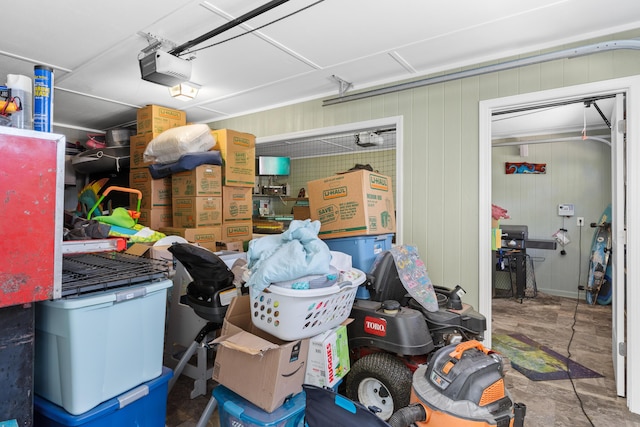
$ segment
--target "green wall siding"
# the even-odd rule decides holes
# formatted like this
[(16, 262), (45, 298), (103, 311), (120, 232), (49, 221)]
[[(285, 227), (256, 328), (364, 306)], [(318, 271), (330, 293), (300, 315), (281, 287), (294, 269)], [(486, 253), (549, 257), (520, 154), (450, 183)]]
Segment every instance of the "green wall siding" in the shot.
[[(640, 52), (617, 51), (596, 54), (574, 59), (557, 61), (384, 95), (322, 108), (321, 99), (211, 123), (213, 128), (232, 128), (263, 137), (398, 115), (404, 118), (403, 167), (401, 171), (404, 181), (404, 211), (399, 213), (402, 217), (404, 243), (416, 244), (434, 283), (449, 286), (459, 283), (467, 290), (466, 301), (477, 306), (478, 300), (478, 102), (483, 100), (633, 75), (640, 73)], [(574, 44), (580, 46), (606, 40), (627, 39), (640, 36), (640, 31), (633, 31), (611, 37)], [(573, 46), (559, 46), (556, 51)]]

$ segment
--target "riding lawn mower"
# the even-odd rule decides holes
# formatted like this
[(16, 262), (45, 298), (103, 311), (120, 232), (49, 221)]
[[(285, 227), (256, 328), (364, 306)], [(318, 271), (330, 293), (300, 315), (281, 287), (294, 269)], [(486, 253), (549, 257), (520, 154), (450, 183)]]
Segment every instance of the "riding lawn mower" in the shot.
[(385, 251), (378, 256), (364, 285), (369, 295), (369, 299), (360, 299), (357, 295), (350, 316), (354, 320), (347, 326), (351, 359), (351, 370), (346, 377), (342, 392), (350, 399), (361, 403), (367, 407), (375, 407), (380, 418), (387, 420), (400, 409), (410, 404), (413, 374), (419, 367), (425, 365), (435, 351), (444, 347), (470, 340), (482, 341), (487, 320), (471, 306), (462, 302), (464, 291), (459, 285), (452, 289), (434, 286), (438, 310), (428, 310), (412, 298), (403, 284), (391, 251)]

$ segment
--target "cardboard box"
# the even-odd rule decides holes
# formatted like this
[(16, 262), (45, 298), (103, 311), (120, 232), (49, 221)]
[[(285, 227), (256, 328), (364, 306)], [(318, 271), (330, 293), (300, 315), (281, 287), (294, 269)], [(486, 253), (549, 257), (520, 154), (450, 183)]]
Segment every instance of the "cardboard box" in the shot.
[(315, 385), (321, 387), (333, 387), (340, 382), (350, 370), (350, 359), (347, 332), (347, 324), (350, 323), (350, 318), (341, 325), (324, 332), (310, 339), (309, 352), (307, 360), (305, 379), (305, 383)]
[(137, 134), (154, 133), (158, 134), (172, 128), (186, 125), (186, 113), (183, 111), (156, 105), (148, 105), (137, 110)]
[(223, 185), (250, 187), (254, 188), (255, 182), (255, 136), (251, 134), (227, 129), (212, 130), (212, 133), (216, 139), (216, 146), (212, 149), (220, 151), (223, 161)]
[(175, 173), (171, 176), (173, 193), (173, 197), (196, 196), (211, 196), (222, 197), (222, 167), (217, 165), (201, 165), (192, 170)]
[(237, 252), (244, 252), (244, 242), (240, 241), (227, 242), (217, 241), (203, 241), (195, 243), (195, 244), (202, 247), (207, 249), (213, 252), (232, 251)]
[(223, 218), (223, 222), (251, 221), (253, 214), (253, 203), (252, 188), (246, 187), (241, 187), (223, 186), (222, 192)]
[(209, 242), (203, 241), (205, 242), (201, 242), (195, 243), (195, 244), (209, 250), (213, 252), (218, 252), (221, 250), (219, 249), (218, 248), (218, 242), (214, 241), (207, 241)]
[(218, 344), (213, 371), (213, 379), (262, 409), (271, 413), (282, 405), (287, 397), (301, 392), (305, 376), (305, 368), (309, 347), (309, 338), (289, 342), (280, 340), (256, 328), (251, 321), (250, 295), (235, 297), (227, 310), (220, 337), (213, 341)]
[[(172, 186), (171, 177), (159, 179), (153, 179), (148, 168), (141, 168), (131, 169), (129, 176), (129, 188), (140, 190), (142, 192), (141, 209), (150, 209), (158, 207), (170, 207), (172, 203)], [(137, 204), (137, 195), (131, 193), (130, 198), (130, 205), (133, 209)]]
[(302, 220), (309, 219), (310, 217), (310, 207), (308, 206), (294, 206), (293, 209), (293, 218), (296, 220)]
[(148, 227), (154, 230), (158, 230), (164, 227), (169, 227), (173, 225), (173, 220), (172, 211), (171, 207), (165, 206), (167, 207), (159, 207), (151, 209), (141, 209), (140, 211), (141, 215), (138, 221), (138, 223)]
[(173, 226), (183, 228), (214, 227), (222, 225), (222, 197), (213, 197), (200, 196), (196, 197), (172, 197)]
[(218, 241), (220, 242), (216, 242), (216, 251), (227, 251), (244, 252), (244, 242), (240, 241), (232, 241), (226, 242)]
[(148, 133), (144, 134), (140, 134), (134, 135), (130, 137), (130, 169), (139, 168), (146, 168), (152, 162), (145, 162), (143, 157), (145, 149), (149, 143), (154, 137), (159, 135), (154, 133)]
[(168, 277), (172, 277), (176, 271), (176, 261), (172, 253), (168, 250), (171, 245), (159, 245), (157, 246), (149, 246), (147, 251), (143, 254), (148, 258), (164, 262), (166, 264), (168, 271)]
[(320, 238), (330, 238), (391, 233), (395, 232), (395, 212), (391, 178), (365, 169), (352, 172), (346, 173), (308, 182), (308, 189), (311, 220), (317, 220), (321, 221)]
[(161, 232), (167, 235), (172, 235), (184, 237), (189, 242), (195, 243), (208, 242), (216, 242), (221, 240), (221, 227), (208, 227), (190, 228), (170, 227), (166, 227), (159, 230)]
[(226, 242), (233, 241), (247, 241), (253, 238), (253, 221), (243, 221), (241, 222), (223, 222), (222, 227), (222, 241)]

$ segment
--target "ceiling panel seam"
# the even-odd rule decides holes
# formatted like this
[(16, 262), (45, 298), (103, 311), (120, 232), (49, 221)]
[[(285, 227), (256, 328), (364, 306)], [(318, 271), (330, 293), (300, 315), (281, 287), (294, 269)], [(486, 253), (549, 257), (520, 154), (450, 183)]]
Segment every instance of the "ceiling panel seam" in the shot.
[[(253, 34), (267, 43), (305, 64), (315, 69), (320, 70), (325, 68), (309, 59), (290, 48), (270, 37), (260, 31), (253, 31)], [(228, 21), (235, 19), (235, 17), (210, 4), (211, 3), (205, 1), (201, 3), (204, 8)], [(254, 28), (250, 25), (244, 23), (239, 25), (242, 28), (247, 31), (252, 31)]]

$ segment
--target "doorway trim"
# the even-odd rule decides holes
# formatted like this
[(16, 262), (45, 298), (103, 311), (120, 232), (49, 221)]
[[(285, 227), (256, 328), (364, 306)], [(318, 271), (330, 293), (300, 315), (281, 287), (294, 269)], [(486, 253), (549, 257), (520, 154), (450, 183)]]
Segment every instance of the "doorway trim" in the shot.
[[(489, 231), (491, 227), (491, 121), (492, 113), (511, 109), (516, 107), (531, 106), (553, 101), (578, 99), (587, 95), (603, 95), (619, 93), (626, 93), (626, 110), (627, 118), (635, 117), (639, 119), (626, 121), (627, 146), (627, 201), (626, 205), (627, 229), (626, 237), (627, 247), (627, 260), (626, 281), (629, 285), (626, 290), (628, 307), (638, 307), (640, 302), (640, 232), (640, 167), (634, 167), (640, 164), (640, 75), (555, 89), (481, 101), (479, 105), (479, 219), (478, 253), (479, 259), (479, 311), (487, 318), (487, 333), (485, 339), (487, 345), (491, 346), (492, 323), (491, 260), (491, 237)], [(640, 414), (640, 347), (640, 329), (628, 325), (638, 325), (640, 320), (640, 310), (627, 310), (626, 328), (627, 406), (631, 412)]]

